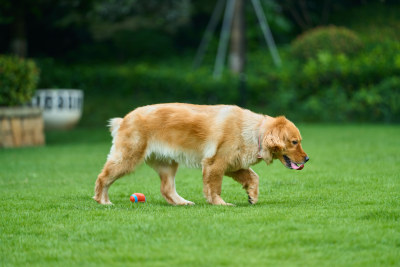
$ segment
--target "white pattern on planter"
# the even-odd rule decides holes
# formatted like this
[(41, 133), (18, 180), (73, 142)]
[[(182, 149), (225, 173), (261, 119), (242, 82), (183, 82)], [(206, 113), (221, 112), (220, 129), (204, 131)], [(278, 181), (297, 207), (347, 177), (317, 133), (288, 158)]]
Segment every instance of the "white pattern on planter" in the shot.
[(79, 120), (82, 114), (83, 100), (83, 91), (74, 89), (40, 89), (36, 90), (36, 94), (32, 100), (32, 105), (43, 109), (43, 116), (46, 129), (69, 129), (75, 126)]

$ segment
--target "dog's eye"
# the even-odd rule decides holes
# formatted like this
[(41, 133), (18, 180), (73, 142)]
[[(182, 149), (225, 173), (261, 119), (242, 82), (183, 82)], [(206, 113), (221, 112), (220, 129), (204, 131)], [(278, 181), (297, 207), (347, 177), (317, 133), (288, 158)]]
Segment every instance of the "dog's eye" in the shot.
[(292, 141), (293, 146), (294, 145), (297, 145), (298, 143), (298, 141)]

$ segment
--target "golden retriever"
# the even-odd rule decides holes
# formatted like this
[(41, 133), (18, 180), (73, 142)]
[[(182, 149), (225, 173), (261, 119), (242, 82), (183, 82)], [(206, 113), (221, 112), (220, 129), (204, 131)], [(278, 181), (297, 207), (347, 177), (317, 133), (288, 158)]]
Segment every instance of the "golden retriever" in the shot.
[(208, 202), (217, 205), (230, 205), (221, 198), (221, 188), (223, 176), (229, 176), (241, 184), (247, 193), (249, 203), (254, 204), (258, 201), (259, 185), (259, 176), (249, 167), (263, 160), (269, 165), (275, 159), (279, 159), (287, 168), (301, 170), (309, 158), (302, 148), (301, 143), (302, 139), (299, 131), (294, 124), (282, 116), (276, 118), (265, 115), (257, 114), (237, 106), (221, 105), (208, 106), (177, 103), (151, 105), (137, 108), (123, 118), (116, 118), (109, 120), (113, 139), (111, 149), (104, 167), (96, 180), (94, 199), (101, 204), (112, 204), (109, 199), (108, 190), (114, 181), (133, 170), (137, 165), (144, 161), (159, 174), (161, 181), (161, 193), (167, 202), (173, 205), (189, 205), (194, 203), (183, 198), (177, 194), (175, 187), (175, 176), (179, 163), (191, 167), (202, 168), (203, 178), (203, 192)]

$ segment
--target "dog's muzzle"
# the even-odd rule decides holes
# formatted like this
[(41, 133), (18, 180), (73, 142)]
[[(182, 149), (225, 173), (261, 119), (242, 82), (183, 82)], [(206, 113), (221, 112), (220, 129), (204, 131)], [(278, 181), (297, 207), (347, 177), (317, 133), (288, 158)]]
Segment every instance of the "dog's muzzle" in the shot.
[(309, 160), (309, 157), (307, 156), (305, 157), (304, 162), (304, 163), (299, 164), (292, 161), (291, 161), (289, 157), (285, 155), (283, 155), (284, 161), (285, 159), (286, 167), (288, 167), (290, 169), (298, 170), (302, 170), (304, 168), (304, 164)]

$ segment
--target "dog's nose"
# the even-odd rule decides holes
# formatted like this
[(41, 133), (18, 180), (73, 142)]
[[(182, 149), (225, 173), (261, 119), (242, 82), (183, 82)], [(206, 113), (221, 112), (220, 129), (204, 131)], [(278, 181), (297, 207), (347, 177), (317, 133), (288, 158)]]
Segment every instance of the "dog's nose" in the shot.
[(309, 157), (307, 155), (305, 158), (305, 162), (309, 161)]

